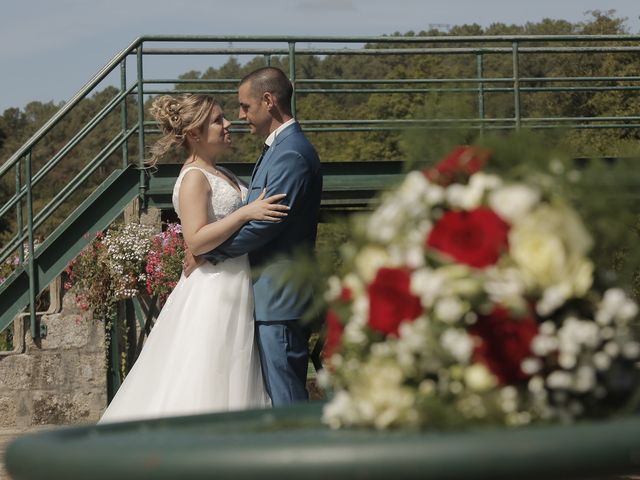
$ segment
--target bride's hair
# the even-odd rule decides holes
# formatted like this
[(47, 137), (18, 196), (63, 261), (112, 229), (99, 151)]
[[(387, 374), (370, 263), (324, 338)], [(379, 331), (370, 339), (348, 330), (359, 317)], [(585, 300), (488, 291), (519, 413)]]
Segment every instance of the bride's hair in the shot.
[(217, 103), (211, 96), (203, 94), (181, 94), (176, 96), (164, 95), (153, 100), (150, 112), (158, 124), (163, 136), (153, 144), (150, 149), (151, 156), (146, 163), (152, 166), (173, 148), (181, 147), (188, 151), (188, 145), (186, 137), (188, 132), (201, 129), (211, 110)]

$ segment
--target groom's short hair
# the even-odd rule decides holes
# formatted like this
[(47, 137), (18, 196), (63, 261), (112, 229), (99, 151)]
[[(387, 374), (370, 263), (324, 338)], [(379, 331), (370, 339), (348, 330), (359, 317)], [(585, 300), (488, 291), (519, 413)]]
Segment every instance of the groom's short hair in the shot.
[(291, 100), (293, 91), (293, 87), (289, 79), (281, 69), (274, 67), (263, 67), (252, 72), (242, 78), (239, 85), (242, 85), (250, 81), (250, 88), (253, 95), (260, 97), (266, 92), (271, 93), (277, 100), (280, 107), (288, 112), (291, 110)]

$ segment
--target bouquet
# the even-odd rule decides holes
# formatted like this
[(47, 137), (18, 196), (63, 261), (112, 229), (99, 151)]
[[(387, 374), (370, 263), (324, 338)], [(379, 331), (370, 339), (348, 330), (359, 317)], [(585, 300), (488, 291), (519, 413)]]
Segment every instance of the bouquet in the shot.
[(331, 427), (372, 426), (379, 429), (469, 426), (475, 424), (525, 425), (537, 421), (567, 421), (610, 414), (635, 405), (640, 349), (636, 329), (638, 306), (621, 288), (599, 286), (589, 254), (594, 241), (576, 212), (562, 199), (544, 187), (528, 182), (509, 181), (483, 171), (491, 153), (477, 146), (458, 147), (435, 167), (409, 173), (399, 187), (385, 194), (376, 210), (361, 223), (355, 239), (343, 249), (345, 272), (329, 279), (325, 355), (327, 366), (321, 380), (335, 391), (322, 416)]

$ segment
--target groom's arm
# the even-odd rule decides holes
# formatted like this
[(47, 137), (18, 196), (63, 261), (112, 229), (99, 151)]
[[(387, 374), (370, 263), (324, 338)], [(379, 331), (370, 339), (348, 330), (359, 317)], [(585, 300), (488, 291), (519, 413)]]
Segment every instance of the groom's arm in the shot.
[(288, 196), (282, 201), (291, 207), (286, 218), (279, 222), (257, 221), (251, 221), (242, 227), (226, 241), (214, 250), (201, 255), (208, 260), (218, 262), (228, 258), (242, 255), (259, 248), (272, 240), (292, 221), (299, 215), (304, 214), (301, 209), (302, 198), (312, 175), (311, 166), (298, 152), (290, 151), (284, 153), (273, 160), (269, 170), (266, 197), (279, 193), (284, 193)]

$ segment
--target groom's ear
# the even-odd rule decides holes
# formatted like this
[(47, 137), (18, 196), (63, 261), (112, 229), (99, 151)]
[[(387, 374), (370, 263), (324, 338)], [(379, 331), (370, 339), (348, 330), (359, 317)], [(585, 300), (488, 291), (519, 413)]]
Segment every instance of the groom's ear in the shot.
[(277, 102), (275, 96), (270, 92), (265, 92), (263, 95), (263, 100), (265, 103), (267, 110), (270, 111), (276, 106)]

